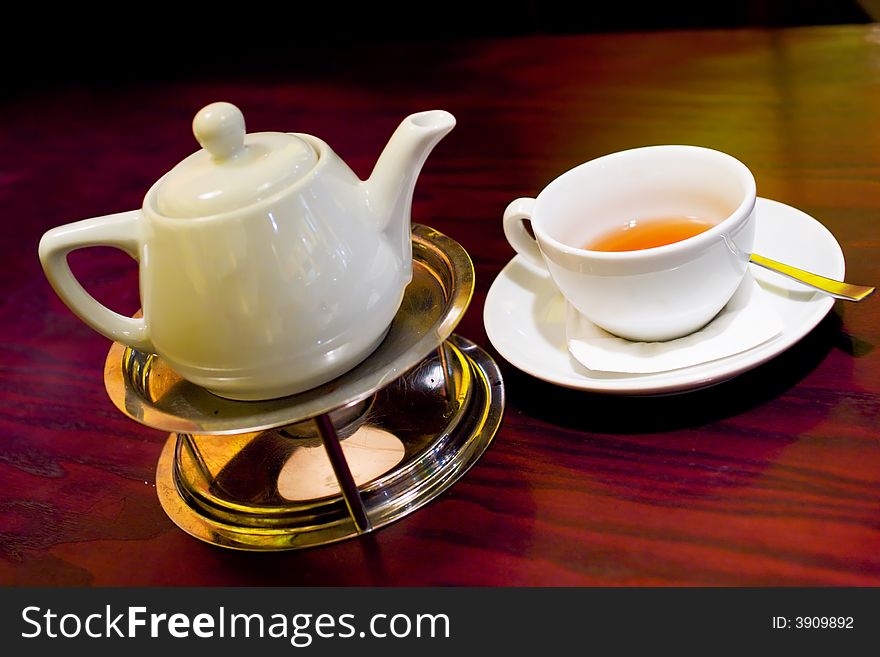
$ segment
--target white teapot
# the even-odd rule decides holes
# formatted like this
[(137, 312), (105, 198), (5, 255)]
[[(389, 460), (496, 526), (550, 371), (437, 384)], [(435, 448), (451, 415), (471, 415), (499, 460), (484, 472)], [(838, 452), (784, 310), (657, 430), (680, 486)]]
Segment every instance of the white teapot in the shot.
[[(193, 132), (203, 148), (178, 164), (148, 191), (141, 209), (81, 221), (51, 229), (41, 239), (39, 253), (46, 276), (62, 300), (87, 324), (112, 340), (161, 357), (184, 378), (223, 397), (244, 400), (269, 399), (304, 391), (333, 379), (363, 361), (382, 341), (397, 311), (412, 274), (410, 212), (414, 183), (429, 152), (456, 124), (452, 114), (437, 109), (408, 116), (391, 137), (368, 180), (362, 182), (324, 141), (309, 135), (290, 133), (245, 133), (244, 119), (236, 106), (216, 102), (202, 109), (193, 120)], [(106, 308), (85, 291), (72, 274), (65, 257), (70, 251), (95, 244), (120, 248), (138, 260), (143, 318), (128, 318)]]

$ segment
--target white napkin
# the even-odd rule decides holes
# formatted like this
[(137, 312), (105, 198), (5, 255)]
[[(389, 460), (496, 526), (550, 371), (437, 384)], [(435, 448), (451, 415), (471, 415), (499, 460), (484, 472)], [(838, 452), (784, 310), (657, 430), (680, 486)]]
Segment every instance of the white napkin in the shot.
[(782, 322), (766, 297), (767, 294), (747, 271), (746, 277), (729, 302), (715, 318), (701, 330), (681, 338), (664, 342), (633, 342), (610, 334), (583, 317), (574, 307), (566, 303), (566, 338), (570, 354), (584, 366), (595, 371), (642, 374), (669, 371), (715, 360), (743, 352), (774, 338), (782, 331)]

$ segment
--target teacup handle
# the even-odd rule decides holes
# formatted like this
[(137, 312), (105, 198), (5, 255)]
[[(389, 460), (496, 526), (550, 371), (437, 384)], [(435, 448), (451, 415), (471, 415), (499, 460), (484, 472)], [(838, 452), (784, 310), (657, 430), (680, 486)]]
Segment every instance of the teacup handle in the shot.
[(533, 212), (536, 199), (527, 197), (523, 197), (512, 201), (505, 210), (503, 218), (503, 226), (505, 237), (516, 252), (537, 266), (546, 269), (543, 257), (536, 241), (525, 228), (523, 221), (532, 219)]
[(138, 261), (140, 256), (142, 225), (142, 214), (139, 209), (80, 221), (51, 229), (43, 235), (39, 245), (39, 255), (46, 277), (62, 301), (83, 321), (93, 329), (114, 341), (143, 351), (154, 352), (145, 320), (126, 317), (109, 309), (99, 302), (85, 290), (70, 270), (67, 257), (71, 251), (88, 246), (111, 246), (124, 251)]

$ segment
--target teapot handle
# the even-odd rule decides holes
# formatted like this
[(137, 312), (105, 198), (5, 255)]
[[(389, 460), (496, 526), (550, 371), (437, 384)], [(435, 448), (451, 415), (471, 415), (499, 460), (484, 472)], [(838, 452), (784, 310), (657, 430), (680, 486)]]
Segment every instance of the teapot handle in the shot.
[(138, 261), (142, 242), (142, 214), (140, 210), (136, 210), (83, 220), (51, 229), (43, 235), (39, 245), (39, 255), (46, 277), (62, 301), (82, 320), (93, 329), (114, 341), (139, 350), (154, 353), (145, 320), (126, 317), (107, 308), (87, 292), (72, 274), (66, 257), (71, 251), (88, 246), (111, 246), (124, 251)]

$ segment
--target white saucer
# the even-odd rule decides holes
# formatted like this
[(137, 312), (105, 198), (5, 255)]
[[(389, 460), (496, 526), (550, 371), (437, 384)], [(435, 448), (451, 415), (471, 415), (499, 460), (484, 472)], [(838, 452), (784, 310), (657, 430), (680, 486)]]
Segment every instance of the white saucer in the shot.
[[(665, 372), (646, 374), (622, 374), (595, 372), (584, 367), (568, 354), (565, 336), (565, 302), (546, 273), (517, 255), (502, 270), (489, 289), (484, 308), (484, 322), (488, 338), (500, 355), (520, 370), (545, 381), (570, 388), (624, 395), (662, 394), (696, 389), (719, 383), (764, 363), (790, 347), (812, 330), (832, 308), (834, 299), (777, 274), (752, 265), (751, 273), (764, 290), (782, 321), (783, 331), (774, 339), (744, 352), (721, 359)], [(775, 201), (759, 198), (757, 202), (757, 219), (754, 252), (830, 278), (843, 280), (845, 271), (844, 255), (836, 239), (823, 225), (802, 211)]]

